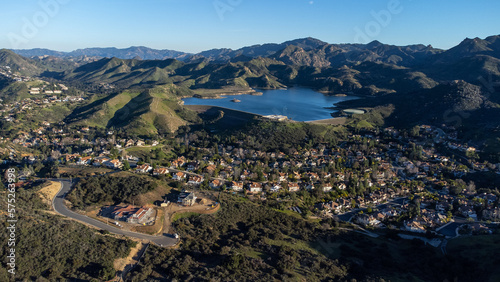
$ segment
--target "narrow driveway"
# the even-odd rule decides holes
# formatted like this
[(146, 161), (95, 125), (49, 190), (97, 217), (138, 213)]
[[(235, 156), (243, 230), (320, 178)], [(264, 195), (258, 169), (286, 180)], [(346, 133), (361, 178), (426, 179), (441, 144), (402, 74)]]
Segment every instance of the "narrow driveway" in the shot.
[(108, 225), (100, 221), (94, 219), (74, 212), (70, 210), (65, 206), (64, 202), (64, 198), (70, 191), (72, 186), (70, 180), (57, 179), (62, 184), (60, 191), (56, 195), (53, 201), (53, 206), (55, 211), (60, 214), (67, 217), (80, 221), (93, 226), (100, 229), (109, 231), (110, 232), (116, 234), (148, 241), (162, 247), (166, 247), (175, 245), (178, 241), (174, 236), (170, 234), (164, 233), (160, 236), (155, 236), (134, 232), (122, 230), (116, 227)]

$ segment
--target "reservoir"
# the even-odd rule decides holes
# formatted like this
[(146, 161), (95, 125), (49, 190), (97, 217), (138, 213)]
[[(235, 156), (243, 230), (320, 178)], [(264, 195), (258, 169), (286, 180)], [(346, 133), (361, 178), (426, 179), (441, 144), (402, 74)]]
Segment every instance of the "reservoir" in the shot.
[(331, 113), (336, 111), (325, 107), (332, 107), (337, 103), (348, 100), (359, 99), (354, 96), (328, 96), (308, 88), (299, 87), (295, 87), (284, 90), (258, 90), (264, 94), (260, 95), (237, 95), (223, 96), (223, 98), (217, 99), (184, 98), (183, 100), (185, 105), (205, 105), (222, 107), (262, 115), (283, 115), (295, 121), (308, 121), (332, 118)]

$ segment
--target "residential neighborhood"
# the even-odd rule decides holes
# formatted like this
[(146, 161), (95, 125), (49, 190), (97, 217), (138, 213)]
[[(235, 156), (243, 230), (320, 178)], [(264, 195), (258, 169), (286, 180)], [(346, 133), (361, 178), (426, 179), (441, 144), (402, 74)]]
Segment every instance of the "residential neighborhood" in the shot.
[[(500, 165), (480, 163), (471, 159), (466, 162), (442, 153), (435, 147), (445, 145), (446, 150), (455, 150), (458, 154), (462, 152), (478, 152), (473, 146), (457, 145), (452, 128), (444, 136), (441, 131), (431, 126), (420, 127), (418, 136), (402, 136), (397, 130), (389, 128), (379, 132), (367, 131), (361, 134), (350, 135), (348, 140), (335, 147), (324, 145), (307, 149), (284, 152), (267, 152), (220, 144), (215, 148), (191, 147), (200, 158), (193, 158), (188, 155), (174, 155), (159, 162), (141, 159), (125, 153), (128, 147), (162, 146), (160, 142), (153, 140), (119, 138), (114, 132), (107, 132), (101, 137), (87, 138), (94, 130), (87, 127), (80, 128), (77, 139), (62, 126), (46, 125), (42, 132), (27, 132), (19, 135), (11, 141), (27, 148), (46, 146), (53, 148), (48, 159), (40, 159), (36, 156), (25, 156), (22, 161), (32, 167), (35, 163), (56, 160), (65, 166), (100, 167), (119, 170), (132, 168), (135, 173), (167, 178), (187, 187), (239, 193), (258, 199), (275, 198), (280, 199), (288, 193), (299, 193), (307, 191), (328, 200), (301, 208), (318, 216), (340, 218), (366, 226), (384, 228), (397, 226), (402, 230), (420, 233), (436, 230), (454, 220), (456, 216), (472, 221), (499, 222), (498, 195), (486, 192), (478, 193), (472, 183), (467, 183), (459, 179), (462, 175), (476, 171), (500, 173)], [(406, 199), (399, 204), (378, 208), (395, 199)], [(71, 153), (63, 153), (67, 147), (78, 148)], [(459, 180), (442, 179), (443, 173)], [(17, 157), (11, 153), (5, 161)], [(24, 177), (30, 177), (27, 169)]]

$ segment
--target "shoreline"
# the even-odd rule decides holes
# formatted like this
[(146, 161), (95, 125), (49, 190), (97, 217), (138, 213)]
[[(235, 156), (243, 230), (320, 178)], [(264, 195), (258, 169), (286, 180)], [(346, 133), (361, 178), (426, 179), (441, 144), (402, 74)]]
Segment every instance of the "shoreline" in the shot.
[(254, 89), (250, 89), (250, 90), (239, 91), (229, 92), (224, 92), (212, 94), (207, 94), (209, 95), (205, 96), (202, 94), (194, 94), (193, 96), (189, 97), (183, 97), (180, 99), (188, 98), (209, 99), (222, 99), (227, 98), (227, 96), (248, 95), (260, 96), (263, 95), (263, 92), (259, 92)]
[[(329, 115), (319, 119), (300, 121), (289, 119), (287, 121), (311, 123), (322, 124), (329, 124), (336, 125), (345, 124), (345, 117), (340, 116), (336, 117), (331, 115), (350, 107), (341, 106), (337, 105), (345, 101), (339, 101), (330, 106), (326, 105), (322, 108), (331, 111)], [(211, 96), (201, 96), (200, 93), (188, 98), (196, 98), (205, 100), (229, 98), (226, 96), (247, 95), (263, 95), (263, 92), (258, 92), (254, 89), (244, 91), (235, 91), (230, 93), (226, 92), (222, 93), (211, 94)], [(199, 113), (204, 112), (211, 108), (217, 108), (224, 110), (233, 111), (253, 115), (259, 117), (265, 116), (265, 114), (259, 114), (241, 110), (238, 110), (231, 107), (226, 107), (211, 105), (196, 104), (192, 105), (186, 105), (183, 103), (186, 107)], [(335, 94), (314, 90), (313, 88), (298, 86), (292, 86), (299, 88), (305, 88), (329, 97), (338, 97), (340, 98), (351, 97), (355, 100), (364, 98), (364, 96), (353, 94), (345, 94), (341, 93)], [(287, 90), (290, 88), (284, 88), (282, 89), (272, 89), (275, 90)]]
[(291, 86), (284, 88), (273, 88), (269, 89), (265, 88), (251, 88), (248, 90), (239, 90), (224, 92), (224, 89), (203, 89), (209, 91), (215, 91), (220, 90), (220, 93), (206, 94), (207, 95), (197, 93), (191, 96), (183, 96), (179, 98), (183, 99), (187, 98), (210, 99), (221, 99), (228, 98), (224, 96), (247, 95), (262, 96), (263, 92), (257, 90), (288, 90), (291, 88), (302, 88), (309, 89), (315, 92), (320, 93), (326, 96), (333, 97), (350, 97), (365, 98), (369, 98), (369, 96), (353, 93), (336, 93), (328, 91), (321, 91), (311, 87), (296, 85)]
[(205, 112), (210, 109), (213, 108), (238, 112), (248, 114), (259, 117), (263, 117), (263, 115), (249, 112), (245, 111), (238, 110), (224, 107), (219, 106), (203, 105), (185, 105), (187, 108), (200, 113)]
[[(205, 112), (212, 108), (237, 112), (252, 115), (258, 117), (263, 118), (265, 115), (244, 111), (228, 108), (219, 106), (203, 105), (184, 105), (189, 109), (190, 109), (199, 113)], [(344, 117), (333, 117), (329, 118), (323, 119), (304, 121), (300, 121), (289, 119), (288, 119), (284, 122), (301, 122), (308, 123), (325, 124), (340, 125), (345, 123), (346, 118)]]

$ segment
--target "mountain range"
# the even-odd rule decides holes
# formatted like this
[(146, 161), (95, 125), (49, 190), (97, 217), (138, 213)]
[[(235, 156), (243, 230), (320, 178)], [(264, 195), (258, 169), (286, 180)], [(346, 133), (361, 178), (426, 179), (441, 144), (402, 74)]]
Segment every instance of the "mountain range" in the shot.
[[(330, 44), (314, 38), (310, 37), (283, 42), (279, 44), (273, 43), (249, 46), (234, 50), (227, 48), (213, 49), (194, 54), (170, 50), (159, 50), (141, 46), (122, 49), (114, 48), (92, 48), (80, 49), (69, 52), (63, 52), (46, 49), (22, 49), (12, 50), (16, 53), (25, 57), (42, 57), (49, 56), (61, 58), (92, 58), (96, 59), (105, 58), (111, 58), (149, 60), (175, 59), (188, 62), (202, 58), (221, 63), (229, 62), (237, 57), (239, 61), (245, 58), (267, 57), (290, 59), (294, 53), (306, 52), (308, 56), (318, 57), (320, 61), (311, 65), (315, 66), (322, 66), (337, 65), (348, 62), (367, 61), (382, 61), (393, 63), (404, 62), (405, 64), (442, 51), (431, 46), (418, 45), (400, 46), (387, 45), (376, 41), (366, 44)], [(310, 65), (312, 60), (305, 59), (299, 63)]]
[[(89, 48), (66, 53), (43, 49), (21, 50), (0, 50), (0, 67), (8, 66), (13, 73), (64, 82), (73, 85), (91, 85), (110, 84), (116, 87), (115, 98), (108, 101), (106, 97), (100, 103), (87, 105), (88, 109), (78, 109), (66, 119), (69, 123), (89, 121), (104, 108), (113, 108), (115, 114), (120, 114), (120, 108), (137, 102), (136, 96), (122, 95), (131, 88), (140, 97), (144, 98), (140, 104), (145, 108), (135, 112), (133, 123), (124, 123), (111, 116), (99, 122), (89, 122), (103, 127), (148, 128), (147, 132), (174, 131), (177, 127), (195, 121), (192, 113), (172, 101), (178, 101), (179, 97), (248, 91), (252, 88), (275, 89), (298, 85), (312, 88), (327, 94), (354, 94), (377, 98), (365, 100), (375, 107), (385, 104), (392, 104), (398, 106), (391, 118), (410, 124), (416, 120), (437, 121), (439, 117), (431, 118), (432, 112), (444, 108), (454, 111), (466, 111), (478, 113), (473, 120), (494, 116), (497, 106), (496, 95), (477, 96), (471, 89), (479, 88), (482, 93), (494, 93), (500, 79), (500, 35), (484, 38), (466, 39), (448, 51), (422, 45), (394, 46), (375, 41), (365, 44), (330, 44), (314, 38), (297, 39), (278, 44), (268, 44), (249, 46), (237, 50), (225, 49), (214, 49), (195, 54), (166, 50), (156, 50), (144, 47), (133, 47), (125, 49), (107, 48)], [(13, 81), (1, 78), (0, 93), (2, 99), (15, 97), (15, 91), (4, 91)], [(151, 94), (151, 88), (163, 94)], [(420, 108), (407, 107), (405, 102)], [(475, 105), (470, 110), (463, 105)], [(470, 101), (463, 97), (477, 97)], [(128, 103), (112, 103), (118, 100)], [(470, 93), (464, 96), (458, 93)], [(458, 84), (454, 81), (464, 81)]]

